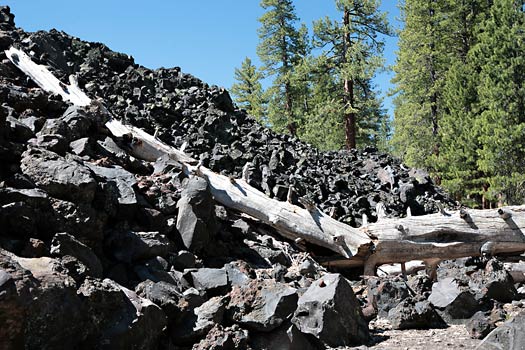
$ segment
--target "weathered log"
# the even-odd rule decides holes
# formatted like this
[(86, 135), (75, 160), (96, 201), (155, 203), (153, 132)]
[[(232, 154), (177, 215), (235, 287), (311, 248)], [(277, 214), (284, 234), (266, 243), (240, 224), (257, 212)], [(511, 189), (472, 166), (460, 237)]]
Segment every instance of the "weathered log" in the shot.
[(61, 82), (46, 68), (33, 62), (29, 56), (22, 51), (12, 47), (4, 52), (12, 63), (28, 76), (38, 85), (44, 90), (51, 93), (55, 93), (61, 95), (64, 100), (69, 101), (78, 106), (85, 106), (90, 104), (91, 100), (79, 87), (76, 79), (73, 75), (69, 77), (70, 82), (69, 86)]
[[(482, 246), (487, 242), (492, 242), (492, 255), (502, 253), (520, 253), (525, 251), (525, 206), (516, 206), (490, 210), (469, 210), (468, 215), (469, 220), (464, 220), (465, 214), (464, 210), (450, 212), (444, 215), (440, 213), (421, 216), (411, 216), (406, 218), (384, 219), (360, 229), (373, 239), (375, 246), (375, 252), (361, 262), (358, 256), (348, 260), (331, 261), (328, 265), (333, 266), (353, 266), (365, 264), (367, 270), (364, 274), (372, 274), (376, 266), (389, 263), (399, 263), (414, 260), (423, 260), (429, 265), (434, 265), (440, 260), (480, 255)], [(506, 214), (504, 219), (500, 214), (503, 210)]]
[[(105, 125), (115, 137), (128, 138), (130, 151), (135, 157), (149, 161), (154, 161), (165, 155), (182, 163), (186, 175), (191, 176), (195, 175), (204, 177), (208, 181), (211, 193), (219, 203), (252, 216), (273, 227), (282, 235), (291, 239), (302, 238), (311, 243), (328, 248), (348, 258), (358, 254), (364, 255), (371, 244), (370, 239), (363, 232), (335, 220), (315, 208), (307, 210), (287, 202), (281, 202), (270, 198), (260, 191), (250, 186), (242, 179), (233, 179), (216, 173), (202, 166), (198, 165), (196, 160), (173, 147), (165, 144), (151, 135), (136, 127), (125, 125), (113, 118)], [(44, 67), (33, 63), (27, 55), (19, 50), (12, 48), (6, 52), (8, 58), (21, 70), (29, 76), (43, 89), (50, 92), (59, 93), (63, 98), (81, 106), (89, 105), (92, 100), (75, 85), (65, 87)]]
[(366, 234), (358, 230), (333, 219), (316, 208), (310, 211), (287, 202), (282, 202), (270, 198), (260, 191), (247, 184), (244, 179), (235, 179), (215, 173), (209, 169), (198, 164), (194, 165), (196, 161), (173, 147), (164, 144), (150, 135), (139, 129), (125, 125), (114, 119), (105, 125), (116, 136), (130, 134), (134, 141), (129, 145), (133, 155), (145, 160), (154, 161), (162, 155), (167, 154), (173, 159), (182, 163), (186, 175), (191, 176), (196, 175), (204, 177), (209, 183), (211, 193), (218, 202), (228, 207), (250, 215), (273, 227), (283, 236), (290, 239), (302, 238), (311, 243), (328, 248), (347, 258), (369, 250), (370, 240)]
[[(433, 271), (440, 260), (480, 255), (481, 247), (488, 242), (489, 254), (508, 253), (520, 253), (525, 251), (525, 206), (502, 208), (495, 210), (476, 210), (447, 213), (443, 210), (438, 214), (391, 219), (384, 219), (378, 206), (379, 222), (356, 229), (335, 220), (314, 207), (307, 210), (291, 204), (271, 199), (261, 192), (250, 186), (242, 179), (233, 179), (217, 174), (202, 166), (183, 152), (163, 143), (140, 129), (125, 125), (114, 119), (105, 125), (115, 137), (127, 138), (130, 142), (130, 150), (134, 156), (149, 161), (154, 161), (160, 156), (166, 155), (182, 163), (188, 176), (196, 175), (206, 178), (215, 199), (224, 205), (252, 216), (275, 228), (283, 236), (293, 239), (301, 239), (330, 249), (346, 258), (324, 263), (329, 266), (356, 266), (365, 265), (365, 274), (374, 274), (376, 266), (389, 263), (402, 263), (413, 260), (423, 260)], [(21, 51), (12, 48), (5, 53), (11, 61), (46, 91), (60, 94), (64, 99), (81, 106), (90, 105), (91, 99), (83, 93), (72, 78), (70, 86), (62, 84), (44, 67), (31, 62), (30, 58)]]

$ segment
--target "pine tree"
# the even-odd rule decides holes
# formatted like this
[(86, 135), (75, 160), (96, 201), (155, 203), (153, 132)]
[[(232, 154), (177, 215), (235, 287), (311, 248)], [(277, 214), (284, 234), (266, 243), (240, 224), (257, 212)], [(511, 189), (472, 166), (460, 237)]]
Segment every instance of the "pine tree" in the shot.
[(457, 198), (468, 204), (488, 207), (490, 202), (498, 201), (512, 203), (522, 202), (525, 198), (523, 169), (525, 165), (525, 87), (525, 17), (523, 0), (459, 0), (407, 0), (401, 5), (405, 26), (400, 35), (400, 49), (395, 69), (397, 87), (394, 144), (396, 152), (405, 158), (409, 165), (425, 167), (433, 172)]
[(479, 113), (479, 100), (477, 90), (477, 85), (479, 80), (478, 67), (472, 49), (477, 41), (477, 33), (488, 9), (488, 3), (483, 0), (462, 0), (453, 2), (448, 9), (446, 26), (451, 34), (449, 43), (450, 66), (445, 76), (445, 81), (443, 89), (443, 106), (440, 125), (439, 136), (441, 142), (440, 156), (436, 161), (436, 170), (442, 180), (442, 185), (459, 200), (471, 206), (475, 206), (480, 203), (486, 181), (483, 174), (478, 167), (478, 152), (480, 148), (479, 133), (474, 127)]
[(341, 102), (342, 96), (339, 78), (334, 74), (332, 66), (325, 54), (318, 57), (310, 57), (304, 63), (304, 70), (308, 72), (311, 89), (310, 87), (309, 107), (300, 130), (300, 138), (322, 150), (338, 150), (343, 148), (345, 143), (344, 120), (344, 107)]
[(250, 58), (246, 57), (242, 63), (241, 68), (235, 68), (234, 77), (237, 82), (232, 85), (231, 91), (236, 103), (247, 111), (251, 115), (255, 117), (259, 122), (264, 123), (266, 122), (265, 111), (265, 105), (263, 97), (263, 91), (261, 83), (262, 75), (252, 63)]
[(493, 3), (488, 17), (480, 31), (477, 45), (473, 49), (480, 68), (478, 88), (481, 115), (476, 120), (475, 127), (480, 136), (481, 148), (478, 152), (478, 167), (487, 177), (489, 188), (487, 195), (492, 200), (502, 200), (508, 203), (522, 203), (525, 198), (524, 188), (525, 178), (525, 114), (525, 6), (524, 0), (500, 0)]
[[(313, 47), (323, 50), (322, 57), (318, 61), (318, 67), (314, 68), (318, 75), (327, 75), (317, 80), (324, 84), (328, 84), (331, 92), (336, 85), (340, 88), (329, 94), (323, 94), (317, 97), (321, 105), (316, 106), (314, 116), (308, 117), (313, 120), (330, 119), (330, 125), (336, 125), (344, 130), (344, 145), (348, 148), (355, 148), (358, 138), (362, 140), (368, 137), (358, 137), (366, 134), (364, 129), (359, 132), (358, 125), (374, 124), (369, 118), (374, 116), (367, 112), (373, 111), (380, 112), (380, 108), (370, 86), (370, 81), (377, 69), (383, 65), (383, 61), (380, 55), (383, 49), (384, 43), (378, 38), (378, 34), (391, 34), (385, 15), (379, 12), (379, 2), (367, 0), (336, 0), (336, 7), (340, 11), (343, 20), (341, 24), (327, 17), (314, 23), (314, 36)], [(334, 100), (340, 106), (333, 106)]]
[(267, 11), (259, 20), (261, 24), (259, 31), (260, 42), (257, 48), (257, 52), (264, 65), (262, 69), (267, 76), (274, 78), (272, 87), (267, 90), (268, 108), (268, 118), (272, 127), (279, 131), (288, 130), (294, 137), (297, 133), (297, 121), (294, 112), (294, 103), (295, 95), (291, 80), (294, 65), (298, 62), (307, 49), (305, 39), (305, 27), (296, 28), (297, 17), (295, 13), (295, 9), (291, 0), (262, 0), (260, 4)]
[(439, 116), (442, 111), (442, 94), (445, 75), (449, 65), (449, 32), (445, 22), (448, 4), (446, 0), (406, 0), (400, 5), (404, 26), (399, 35), (399, 51), (394, 70), (396, 74), (393, 80), (396, 85), (396, 96), (394, 102), (395, 108), (393, 145), (396, 153), (404, 159), (410, 166), (423, 167), (435, 172), (435, 163), (440, 151), (439, 128)]

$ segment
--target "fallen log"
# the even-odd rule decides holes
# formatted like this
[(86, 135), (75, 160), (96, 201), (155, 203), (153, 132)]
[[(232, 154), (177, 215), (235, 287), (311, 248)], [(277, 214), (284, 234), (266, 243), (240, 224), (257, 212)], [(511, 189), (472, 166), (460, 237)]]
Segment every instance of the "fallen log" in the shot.
[[(330, 249), (346, 258), (359, 254), (364, 256), (372, 243), (365, 233), (335, 220), (315, 208), (307, 210), (287, 202), (281, 202), (270, 198), (260, 191), (250, 186), (243, 179), (233, 179), (213, 172), (179, 150), (162, 142), (151, 135), (138, 128), (126, 125), (113, 118), (105, 125), (116, 138), (126, 138), (130, 141), (129, 148), (133, 156), (148, 161), (155, 161), (160, 157), (166, 155), (183, 164), (184, 172), (189, 176), (202, 176), (208, 181), (211, 193), (218, 202), (226, 206), (252, 216), (273, 227), (284, 237), (292, 239), (301, 238), (311, 243)], [(81, 106), (85, 106), (92, 103), (91, 99), (80, 90), (77, 85), (73, 84), (66, 86), (60, 83), (45, 67), (36, 64), (23, 52), (11, 47), (6, 53), (7, 57), (21, 70), (34, 80), (40, 87), (47, 91), (60, 94), (64, 99)]]
[(525, 206), (516, 206), (490, 210), (471, 210), (467, 213), (464, 209), (457, 211), (402, 218), (385, 219), (358, 229), (371, 237), (375, 245), (375, 252), (360, 262), (358, 257), (348, 260), (340, 260), (326, 263), (330, 266), (348, 267), (365, 264), (365, 274), (374, 274), (375, 268), (379, 265), (393, 263), (400, 263), (412, 260), (423, 260), (429, 265), (435, 265), (441, 260), (473, 256), (480, 256), (484, 245), (490, 247), (490, 254), (509, 253), (520, 253), (525, 251)]
[(133, 155), (145, 160), (154, 161), (162, 155), (167, 155), (183, 164), (184, 173), (188, 176), (198, 175), (207, 179), (213, 197), (220, 203), (230, 208), (247, 214), (273, 227), (283, 236), (293, 240), (301, 238), (309, 242), (332, 250), (347, 258), (369, 251), (370, 240), (367, 234), (333, 219), (316, 208), (307, 210), (287, 202), (282, 202), (270, 198), (260, 191), (252, 187), (243, 179), (236, 179), (218, 174), (205, 167), (198, 164), (194, 165), (197, 161), (188, 157), (187, 155), (173, 147), (164, 144), (150, 135), (136, 128), (124, 125), (115, 119), (105, 124), (115, 137), (123, 134), (124, 129), (135, 141), (130, 146)]
[[(184, 153), (164, 143), (140, 129), (123, 124), (114, 118), (105, 125), (115, 137), (129, 140), (129, 148), (132, 155), (147, 161), (155, 161), (158, 157), (167, 155), (182, 164), (187, 176), (202, 176), (208, 181), (211, 193), (219, 203), (254, 217), (273, 227), (283, 236), (292, 239), (298, 238), (330, 249), (345, 258), (325, 262), (326, 266), (348, 267), (365, 265), (365, 274), (374, 274), (378, 265), (390, 263), (403, 263), (413, 260), (422, 260), (433, 269), (440, 260), (488, 254), (525, 252), (525, 237), (523, 231), (525, 227), (525, 206), (507, 208), (495, 210), (473, 210), (468, 213), (464, 210), (414, 217), (387, 219), (358, 228), (354, 228), (337, 221), (320, 211), (314, 206), (304, 209), (286, 202), (275, 201), (249, 185), (242, 179), (234, 179), (212, 172)], [(64, 99), (81, 106), (93, 103), (90, 98), (81, 91), (74, 78), (70, 78), (70, 85), (61, 84), (45, 67), (33, 63), (29, 57), (19, 50), (12, 48), (6, 51), (7, 57), (21, 70), (29, 76), (44, 90), (61, 95)]]

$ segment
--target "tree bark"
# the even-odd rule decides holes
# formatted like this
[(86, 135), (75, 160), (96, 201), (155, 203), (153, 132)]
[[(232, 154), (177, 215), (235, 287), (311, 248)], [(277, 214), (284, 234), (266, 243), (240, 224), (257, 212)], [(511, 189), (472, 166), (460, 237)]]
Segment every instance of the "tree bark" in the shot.
[[(351, 149), (356, 148), (356, 116), (354, 110), (354, 80), (345, 77), (344, 82), (344, 104), (345, 110), (344, 114), (345, 126), (345, 144), (347, 149)], [(345, 26), (344, 45), (344, 62), (347, 63), (348, 56), (347, 58), (348, 51), (351, 46), (350, 33), (345, 32), (348, 30), (350, 22), (350, 11), (345, 7), (343, 18), (343, 22)], [(350, 113), (346, 110), (350, 108)]]

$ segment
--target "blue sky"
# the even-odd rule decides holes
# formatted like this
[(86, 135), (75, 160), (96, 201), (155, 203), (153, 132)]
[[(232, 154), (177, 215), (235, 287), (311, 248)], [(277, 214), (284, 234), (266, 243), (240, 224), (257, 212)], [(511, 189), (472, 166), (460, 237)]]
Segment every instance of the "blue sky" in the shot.
[[(0, 0), (0, 4), (8, 4), (15, 15), (15, 23), (26, 31), (47, 30), (55, 28), (89, 41), (102, 42), (112, 49), (132, 55), (137, 63), (152, 68), (180, 66), (184, 72), (192, 74), (208, 83), (229, 88), (233, 82), (234, 69), (239, 66), (245, 57), (250, 57), (258, 65), (258, 60), (256, 55), (258, 19), (263, 13), (258, 0), (163, 0), (138, 1), (134, 0), (94, 0), (86, 1), (64, 0)], [(301, 21), (310, 26), (313, 20), (326, 16), (338, 19), (340, 16), (335, 9), (334, 0), (295, 0), (295, 6)], [(396, 19), (399, 15), (395, 0), (383, 0), (381, 9), (389, 13), (389, 18), (394, 27), (400, 27)], [(387, 64), (394, 64), (397, 38), (386, 38), (385, 56)], [(391, 87), (390, 82), (391, 74), (383, 71), (374, 80), (383, 94)], [(390, 99), (385, 97), (384, 105), (392, 115), (392, 109)]]

